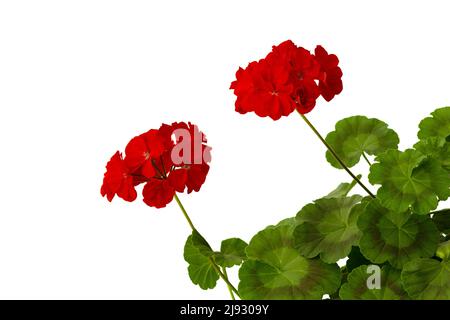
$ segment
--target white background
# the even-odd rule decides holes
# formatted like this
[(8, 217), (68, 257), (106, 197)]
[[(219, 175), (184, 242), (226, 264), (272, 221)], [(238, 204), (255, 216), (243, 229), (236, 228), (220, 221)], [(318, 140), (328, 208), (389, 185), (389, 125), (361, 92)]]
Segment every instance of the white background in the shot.
[[(337, 183), (349, 180), (345, 172), (330, 168), (324, 157), (324, 148), (296, 114), (276, 122), (250, 114), (243, 116), (234, 111), (235, 96), (228, 89), (237, 68), (264, 56), (274, 44), (289, 39), (311, 50), (318, 43), (339, 56), (344, 74), (344, 92), (330, 103), (320, 100), (309, 118), (325, 134), (332, 130), (336, 121), (349, 115), (362, 114), (386, 120), (400, 135), (403, 149), (415, 143), (418, 122), (436, 108), (450, 104), (450, 52), (448, 15), (450, 7), (445, 1), (317, 1), (87, 1), (16, 1), (0, 1), (0, 298), (79, 299), (195, 299), (228, 298), (227, 290), (221, 282), (216, 289), (205, 292), (191, 284), (181, 252), (190, 230), (174, 202), (160, 210), (147, 207), (140, 199), (132, 204), (116, 199), (110, 204), (99, 193), (106, 162), (116, 150), (122, 150), (130, 138), (164, 122), (193, 121), (206, 133), (213, 148), (212, 169), (200, 193), (181, 197), (197, 227), (217, 249), (222, 239), (238, 236), (247, 241), (259, 230), (286, 217), (293, 216), (305, 204), (329, 192)], [(368, 168), (362, 164), (355, 171), (366, 174)]]

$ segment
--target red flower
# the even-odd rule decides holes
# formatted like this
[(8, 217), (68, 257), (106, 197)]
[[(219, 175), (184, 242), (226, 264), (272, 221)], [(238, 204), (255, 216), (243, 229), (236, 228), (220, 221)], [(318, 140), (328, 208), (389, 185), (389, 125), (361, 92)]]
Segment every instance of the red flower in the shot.
[(123, 199), (131, 202), (135, 200), (137, 196), (134, 186), (133, 176), (130, 174), (130, 170), (126, 165), (121, 154), (118, 150), (111, 158), (106, 167), (107, 170), (104, 176), (103, 184), (101, 188), (101, 192), (102, 196), (106, 196), (110, 203), (116, 194)]
[(145, 138), (141, 135), (134, 138), (129, 142), (125, 149), (126, 158), (126, 162), (129, 168), (134, 171), (140, 169), (140, 174), (148, 178), (152, 178), (155, 174), (155, 170), (150, 160), (150, 151), (147, 145)]
[(242, 113), (253, 112), (262, 117), (268, 116), (275, 120), (288, 115), (296, 109), (303, 114), (310, 112), (315, 107), (317, 98), (321, 95), (328, 101), (342, 90), (342, 84), (340, 80), (342, 73), (334, 60), (337, 56), (325, 54), (319, 49), (320, 60), (304, 48), (296, 46), (292, 41), (288, 40), (272, 48), (271, 52), (263, 59), (257, 62), (251, 62), (246, 69), (239, 68), (236, 74), (236, 80), (232, 82), (231, 87), (237, 97), (235, 105), (237, 112)]
[(246, 69), (239, 68), (236, 74), (236, 81), (231, 83), (230, 89), (234, 89), (234, 93), (236, 94), (237, 98), (235, 103), (236, 111), (240, 113), (244, 114), (248, 112), (254, 111), (253, 106), (252, 108), (251, 97), (249, 100), (249, 96), (254, 90), (254, 86), (253, 81), (252, 74), (254, 74), (258, 64), (257, 62), (251, 62)]
[(230, 85), (232, 89), (236, 89), (235, 92), (238, 96), (236, 103), (236, 111), (242, 113), (253, 112), (262, 117), (268, 116), (275, 120), (279, 119), (280, 117), (289, 115), (295, 108), (295, 103), (291, 98), (293, 91), (293, 86), (289, 82), (290, 70), (288, 64), (279, 64), (277, 60), (262, 60), (256, 63), (251, 63), (247, 69), (240, 69), (236, 75), (238, 79)]
[(176, 192), (183, 192), (187, 189), (188, 193), (199, 190), (205, 181), (209, 169), (210, 153), (211, 148), (206, 145), (207, 140), (203, 133), (199, 131), (197, 126), (181, 122), (170, 125), (163, 124), (158, 130), (153, 129), (132, 139), (126, 147), (126, 156), (123, 160), (119, 152), (115, 154), (107, 166), (107, 170), (101, 190), (102, 197), (106, 195), (111, 202), (115, 194), (129, 201), (135, 201), (136, 195), (135, 186), (145, 182), (143, 193), (144, 201), (147, 205), (158, 208), (164, 207), (171, 202)]
[(334, 96), (342, 92), (343, 88), (342, 80), (341, 79), (343, 74), (340, 68), (338, 67), (339, 61), (336, 55), (332, 54), (328, 54), (326, 50), (322, 46), (318, 45), (315, 50), (315, 55), (321, 67), (321, 74), (319, 80), (319, 87), (322, 95), (326, 101), (333, 100)]
[(316, 83), (312, 80), (303, 80), (298, 82), (297, 89), (294, 96), (295, 101), (297, 110), (302, 114), (305, 114), (311, 111), (315, 107), (317, 98), (320, 96), (319, 88)]
[(143, 201), (149, 206), (159, 208), (165, 207), (169, 203), (171, 202), (175, 194), (175, 190), (168, 180), (162, 179), (152, 179), (148, 182), (147, 182), (143, 189)]
[(267, 55), (266, 59), (277, 61), (272, 64), (287, 64), (289, 69), (290, 76), (289, 77), (289, 82), (293, 83), (294, 88), (298, 88), (302, 81), (307, 80), (313, 80), (318, 78), (320, 73), (320, 66), (313, 55), (307, 50), (301, 47), (297, 47), (292, 41), (288, 40), (277, 46), (273, 46), (272, 52)]

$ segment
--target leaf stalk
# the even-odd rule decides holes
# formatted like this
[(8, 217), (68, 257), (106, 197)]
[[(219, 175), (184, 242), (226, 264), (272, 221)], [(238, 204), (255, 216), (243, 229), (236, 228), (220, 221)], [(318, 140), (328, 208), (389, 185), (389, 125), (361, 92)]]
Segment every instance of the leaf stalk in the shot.
[(370, 197), (375, 198), (377, 197), (361, 182), (361, 181), (348, 167), (339, 156), (334, 149), (323, 137), (310, 121), (309, 121), (305, 115), (299, 112), (299, 113), (302, 118), (306, 123), (319, 139), (326, 147), (338, 162), (353, 179), (359, 185), (367, 192)]

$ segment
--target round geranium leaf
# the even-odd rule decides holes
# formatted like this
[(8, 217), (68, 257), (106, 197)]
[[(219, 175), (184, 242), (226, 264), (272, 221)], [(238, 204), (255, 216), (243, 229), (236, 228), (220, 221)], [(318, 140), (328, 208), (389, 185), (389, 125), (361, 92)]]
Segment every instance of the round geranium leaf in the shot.
[(270, 227), (258, 233), (251, 241), (246, 250), (249, 259), (244, 262), (239, 271), (240, 284), (239, 291), (243, 299), (256, 300), (287, 300), (322, 299), (323, 295), (336, 293), (341, 281), (341, 274), (337, 264), (326, 264), (318, 259), (308, 259), (300, 255), (294, 246), (291, 229), (289, 225), (274, 227)]
[(361, 234), (357, 226), (359, 210), (351, 210), (355, 205), (361, 201), (362, 197), (358, 196), (343, 198), (320, 199), (304, 207), (297, 215), (297, 220), (299, 224), (294, 231), (295, 246), (304, 257), (313, 258), (319, 255), (322, 260), (327, 263), (334, 263), (341, 259), (346, 257), (350, 252), (353, 245), (357, 244), (361, 236)]
[(247, 246), (246, 242), (238, 238), (233, 238), (222, 241), (221, 248), (220, 252), (215, 253), (215, 261), (219, 266), (229, 268), (239, 265), (246, 259), (246, 255), (245, 250)]
[(426, 214), (437, 207), (439, 200), (446, 200), (450, 195), (450, 175), (436, 160), (428, 158), (416, 150), (410, 149), (403, 152), (396, 150), (390, 150), (377, 157), (377, 163), (372, 166), (370, 171), (369, 180), (372, 184), (382, 184), (377, 194), (377, 198), (381, 201), (382, 205), (391, 210), (399, 212), (405, 211), (411, 206), (413, 211), (419, 214)]
[[(348, 275), (347, 282), (340, 289), (339, 295), (342, 300), (405, 300), (409, 299), (407, 294), (402, 286), (401, 279), (401, 272), (389, 266), (383, 266), (379, 275), (373, 272), (369, 265), (364, 265), (355, 269)], [(371, 283), (371, 277), (376, 277), (379, 276), (379, 287)], [(378, 280), (374, 279), (375, 284)]]
[(369, 260), (374, 263), (381, 264), (388, 261), (393, 267), (402, 268), (405, 263), (415, 258), (425, 258), (432, 257), (435, 253), (440, 237), (439, 232), (429, 216), (425, 216), (413, 214), (408, 211), (401, 213), (391, 211), (381, 206), (378, 200), (374, 199), (367, 206), (364, 213), (359, 216), (358, 225), (363, 234), (359, 243), (362, 254)]
[(450, 171), (450, 142), (443, 138), (439, 137), (432, 137), (420, 141), (413, 147), (417, 150), (423, 154), (437, 160), (445, 170)]
[[(370, 119), (364, 116), (353, 116), (337, 122), (335, 130), (327, 135), (326, 140), (333, 148), (347, 166), (352, 167), (358, 163), (363, 154), (377, 155), (389, 149), (397, 149), (399, 142), (398, 135), (391, 129), (389, 129), (387, 124), (377, 119)], [(333, 166), (342, 170), (342, 167), (328, 150), (326, 155), (328, 162)]]
[(419, 139), (423, 140), (432, 137), (440, 137), (446, 139), (450, 136), (450, 107), (445, 107), (435, 110), (431, 115), (431, 117), (426, 118), (422, 120), (419, 126), (420, 130), (418, 134)]
[(450, 261), (442, 261), (442, 262), (432, 259), (415, 259), (405, 265), (401, 276), (404, 287), (411, 298), (418, 300), (450, 300)]
[(289, 226), (291, 234), (297, 226), (298, 225), (298, 221), (297, 221), (296, 217), (290, 217), (292, 218), (288, 218), (284, 219), (277, 224), (276, 223), (275, 227), (284, 226)]
[(214, 267), (211, 259), (214, 253), (211, 249), (209, 245), (205, 240), (198, 232), (194, 230), (187, 240), (184, 249), (184, 260), (189, 263), (188, 271), (191, 281), (202, 288), (203, 290), (212, 289), (216, 286), (219, 276)]

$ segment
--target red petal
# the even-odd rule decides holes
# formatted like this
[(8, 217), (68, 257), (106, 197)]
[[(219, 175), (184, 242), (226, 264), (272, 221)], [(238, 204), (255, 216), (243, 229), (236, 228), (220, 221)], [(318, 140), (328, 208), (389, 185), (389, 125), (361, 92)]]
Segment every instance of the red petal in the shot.
[(150, 159), (148, 160), (146, 160), (142, 167), (141, 172), (145, 177), (150, 178), (154, 177), (156, 173), (154, 166), (152, 164)]
[(194, 191), (198, 192), (205, 181), (209, 170), (209, 165), (205, 164), (201, 165), (192, 165), (187, 171), (187, 179), (186, 184), (187, 188), (187, 192), (190, 193)]
[(120, 188), (117, 193), (118, 196), (124, 200), (130, 202), (134, 201), (137, 197), (137, 193), (134, 187), (133, 178), (131, 177), (127, 177), (127, 178), (123, 180)]
[(146, 154), (149, 154), (149, 151), (146, 142), (142, 136), (137, 136), (130, 141), (126, 147), (125, 152), (126, 156), (125, 161), (130, 170), (133, 171), (137, 170), (146, 160)]
[(158, 130), (152, 129), (148, 131), (148, 132), (143, 134), (143, 136), (147, 145), (149, 152), (150, 156), (154, 158), (157, 158), (161, 156), (165, 150), (165, 147), (163, 138), (160, 134)]
[(186, 188), (187, 176), (187, 170), (185, 169), (178, 169), (171, 172), (168, 178), (169, 183), (170, 183), (177, 192), (184, 192), (185, 186)]
[(136, 198), (136, 192), (134, 188), (133, 178), (129, 176), (129, 172), (128, 168), (125, 163), (120, 152), (116, 152), (113, 156), (108, 163), (106, 167), (107, 170), (104, 176), (103, 184), (101, 188), (101, 192), (102, 196), (106, 196), (109, 201), (113, 201), (112, 200), (116, 194), (120, 197), (127, 201), (134, 201)]
[(167, 204), (171, 202), (175, 194), (175, 190), (170, 184), (167, 180), (152, 179), (144, 186), (143, 190), (144, 202), (149, 206), (159, 208), (164, 208)]

